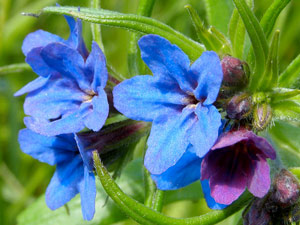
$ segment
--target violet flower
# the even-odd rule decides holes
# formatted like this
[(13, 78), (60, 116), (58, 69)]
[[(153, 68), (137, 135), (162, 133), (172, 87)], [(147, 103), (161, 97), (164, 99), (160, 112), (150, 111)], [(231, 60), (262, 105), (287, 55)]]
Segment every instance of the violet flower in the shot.
[(266, 159), (269, 158), (273, 160), (276, 158), (276, 152), (268, 142), (264, 138), (257, 136), (251, 131), (242, 128), (241, 130), (228, 132), (221, 135), (216, 143), (204, 158), (201, 167), (201, 180), (209, 180), (209, 184), (211, 191), (211, 195), (217, 203), (225, 204), (229, 205), (243, 193), (246, 187), (255, 196), (261, 198), (267, 193), (270, 187), (270, 169)]

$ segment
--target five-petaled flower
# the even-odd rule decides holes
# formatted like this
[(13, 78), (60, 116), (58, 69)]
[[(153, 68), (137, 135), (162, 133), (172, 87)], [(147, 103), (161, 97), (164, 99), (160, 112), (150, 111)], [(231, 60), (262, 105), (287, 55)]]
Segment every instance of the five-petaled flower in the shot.
[(90, 170), (92, 166), (86, 162), (82, 158), (84, 151), (80, 144), (78, 146), (76, 143), (74, 134), (65, 134), (49, 137), (38, 134), (28, 129), (24, 129), (19, 132), (19, 140), (20, 146), (23, 152), (42, 162), (52, 165), (56, 165), (56, 170), (46, 190), (46, 203), (50, 209), (54, 210), (62, 206), (72, 199), (76, 194), (80, 193), (83, 218), (90, 221), (93, 217), (95, 212), (95, 205), (96, 189), (94, 173)]
[(201, 167), (201, 180), (209, 180), (209, 184), (211, 191), (211, 195), (215, 200), (217, 202), (223, 204), (230, 204), (240, 196), (244, 191), (246, 187), (255, 197), (263, 197), (268, 191), (270, 187), (270, 169), (266, 159), (269, 158), (273, 160), (276, 158), (276, 152), (268, 142), (266, 139), (257, 136), (251, 131), (242, 128), (242, 129), (235, 131), (230, 131), (221, 135), (216, 143), (203, 159)]
[[(152, 129), (147, 143), (148, 147), (145, 157), (145, 165), (151, 174), (161, 174), (174, 165), (191, 149), (199, 157), (203, 157), (214, 144), (218, 136), (218, 130), (221, 124), (221, 115), (213, 104), (217, 98), (223, 75), (220, 60), (217, 54), (211, 51), (205, 52), (191, 65), (188, 56), (180, 49), (175, 45), (171, 44), (168, 40), (156, 35), (146, 35), (140, 39), (138, 43), (140, 47), (142, 58), (154, 75), (137, 76), (124, 81), (116, 86), (113, 91), (114, 101), (114, 106), (122, 113), (126, 116), (132, 119), (152, 122)], [(188, 147), (193, 145), (193, 149)]]
[(95, 42), (93, 42), (91, 54), (89, 54), (82, 39), (81, 30), (82, 25), (80, 20), (75, 21), (72, 17), (66, 17), (72, 33), (67, 41), (53, 34), (41, 30), (31, 33), (25, 38), (22, 49), (26, 57), (26, 61), (39, 76), (37, 79), (28, 84), (16, 93), (16, 96), (28, 93), (24, 105), (25, 114), (31, 117), (24, 117), (24, 122), (28, 128), (38, 133), (49, 136), (70, 133), (78, 132), (86, 127), (95, 131), (99, 131), (105, 122), (108, 115), (109, 107), (107, 97), (104, 88), (106, 84), (108, 76), (105, 58), (101, 50)]

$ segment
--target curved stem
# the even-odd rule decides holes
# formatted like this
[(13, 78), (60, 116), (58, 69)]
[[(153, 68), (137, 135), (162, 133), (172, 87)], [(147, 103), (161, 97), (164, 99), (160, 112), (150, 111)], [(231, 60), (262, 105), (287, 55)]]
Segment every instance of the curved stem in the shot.
[(164, 193), (164, 191), (160, 190), (156, 190), (155, 197), (153, 200), (152, 208), (156, 211), (159, 212), (161, 212), (163, 207)]
[[(101, 26), (102, 25), (98, 24), (91, 23), (91, 28), (94, 41), (98, 44), (102, 51), (104, 52), (104, 46), (102, 41), (101, 30)], [(91, 7), (95, 9), (99, 9), (101, 4), (101, 0), (91, 0)]]
[(150, 224), (152, 223), (158, 225), (193, 225), (200, 224), (211, 225), (223, 220), (238, 211), (242, 208), (247, 204), (248, 204), (252, 197), (248, 192), (244, 193), (235, 203), (223, 210), (216, 210), (201, 216), (182, 219), (183, 218), (175, 218), (166, 216), (149, 208), (145, 206), (139, 202), (126, 195), (113, 180), (104, 166), (101, 161), (97, 152), (94, 152), (93, 155), (94, 161), (94, 165), (99, 178), (102, 184), (104, 189), (107, 193), (120, 208), (129, 216), (133, 219), (140, 223), (142, 219), (146, 220), (141, 224)]
[(152, 206), (153, 198), (155, 194), (156, 187), (152, 179), (151, 178), (149, 171), (144, 167), (144, 179), (145, 193), (145, 197), (144, 202), (145, 206), (150, 207)]

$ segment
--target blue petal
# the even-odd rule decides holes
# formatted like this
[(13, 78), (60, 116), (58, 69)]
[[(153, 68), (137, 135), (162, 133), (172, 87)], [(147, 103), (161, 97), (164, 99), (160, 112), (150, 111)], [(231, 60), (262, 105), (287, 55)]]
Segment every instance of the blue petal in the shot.
[(86, 115), (90, 112), (90, 106), (92, 106), (88, 103), (83, 103), (78, 110), (75, 111), (69, 114), (64, 115), (62, 118), (58, 118), (57, 120), (51, 121), (42, 118), (26, 117), (24, 119), (25, 126), (32, 130), (43, 135), (50, 136), (69, 133), (75, 133), (80, 131), (85, 127), (84, 124), (84, 119)]
[(177, 113), (181, 111), (183, 107), (186, 96), (174, 83), (166, 83), (162, 82), (158, 79), (152, 76), (147, 75), (145, 76), (136, 76), (130, 79), (124, 81), (116, 86), (113, 91), (114, 103), (115, 108), (128, 117), (135, 120), (152, 121), (157, 117), (161, 115), (165, 115)]
[(98, 95), (93, 97), (92, 101), (92, 105), (93, 107), (92, 112), (85, 117), (84, 122), (85, 126), (94, 131), (98, 131), (101, 129), (105, 122), (108, 116), (109, 110), (109, 105), (107, 99), (107, 97), (105, 91), (101, 88), (99, 87), (97, 93), (98, 91)]
[(207, 107), (203, 106), (202, 107), (199, 103), (195, 111), (196, 114), (198, 119), (196, 123), (194, 124), (189, 133), (189, 139), (191, 143), (194, 147), (195, 151), (198, 156), (199, 157), (203, 157), (210, 149), (214, 144), (218, 137), (219, 128), (221, 125), (221, 116), (216, 107), (212, 105)]
[(22, 49), (23, 52), (25, 56), (33, 49), (39, 47), (43, 47), (49, 44), (49, 43), (58, 42), (65, 42), (63, 41), (65, 40), (60, 37), (51, 33), (42, 30), (38, 30), (36, 31), (31, 33), (27, 35), (23, 42)]
[(103, 53), (95, 41), (92, 44), (92, 50), (89, 56), (86, 61), (86, 76), (90, 76), (93, 75), (92, 80), (92, 89), (96, 92), (97, 92), (97, 88), (100, 87), (105, 88), (108, 77), (108, 73), (106, 67), (106, 61), (105, 57)]
[(80, 153), (83, 161), (85, 165), (90, 171), (93, 171), (94, 168), (93, 163), (93, 157), (92, 153), (93, 149), (88, 149), (88, 147), (92, 144), (83, 137), (79, 136), (76, 133), (75, 135), (75, 139)]
[(221, 210), (227, 207), (228, 205), (221, 204), (216, 202), (212, 197), (210, 193), (211, 191), (209, 185), (209, 181), (207, 180), (203, 180), (203, 181), (201, 180), (202, 189), (204, 194), (205, 200), (206, 198), (206, 202), (209, 208), (217, 210)]
[(89, 171), (89, 170), (85, 165), (84, 167), (84, 177), (79, 184), (79, 190), (81, 199), (81, 203), (83, 218), (86, 220), (90, 220), (93, 218), (95, 211), (95, 207), (96, 189), (95, 178), (94, 173)]
[(192, 92), (196, 85), (196, 80), (193, 80), (191, 76), (188, 76), (188, 72), (190, 63), (188, 56), (178, 47), (176, 45), (172, 45), (169, 41), (157, 35), (151, 35), (146, 35), (141, 38), (138, 43), (141, 50), (141, 54), (142, 58), (147, 65), (153, 73), (154, 76), (159, 76), (162, 80), (169, 79), (176, 80), (181, 88), (183, 90)]
[(48, 66), (52, 68), (58, 72), (63, 76), (72, 79), (77, 82), (81, 90), (90, 90), (90, 82), (84, 73), (84, 60), (80, 54), (75, 50), (63, 44), (59, 43), (54, 43), (48, 45), (42, 50), (41, 55), (44, 60)]
[(198, 82), (198, 85), (194, 91), (194, 94), (197, 99), (206, 99), (203, 104), (208, 105), (212, 104), (217, 98), (222, 81), (223, 77), (223, 74), (220, 60), (218, 56), (215, 52), (211, 51), (207, 51), (202, 54), (192, 65), (190, 69), (190, 74), (192, 74)]
[(82, 162), (80, 155), (75, 156), (77, 157), (71, 158), (65, 162), (57, 165), (56, 170), (47, 188), (46, 193), (46, 203), (50, 209), (54, 210), (62, 206), (72, 199), (79, 191), (79, 187), (78, 189), (79, 184), (84, 177), (84, 170)]
[(25, 100), (24, 107), (25, 114), (35, 117), (39, 118), (50, 119), (54, 119), (59, 117), (67, 113), (77, 110), (86, 97), (86, 94), (79, 90), (77, 85), (72, 80), (66, 79), (58, 79), (54, 80), (52, 79), (42, 88), (36, 91), (32, 92), (28, 94)]
[(190, 184), (200, 179), (200, 171), (201, 163), (202, 159), (197, 156), (196, 155), (196, 154), (190, 151), (191, 145), (190, 146), (180, 159), (175, 165), (171, 167), (161, 174), (157, 175), (153, 175), (151, 176), (153, 180), (154, 180), (156, 184), (158, 189), (163, 190), (173, 190), (181, 188)]
[(39, 77), (38, 78), (32, 81), (26, 85), (14, 94), (14, 96), (19, 96), (29, 92), (31, 92), (40, 88), (46, 84), (49, 78)]
[(57, 71), (47, 65), (47, 64), (43, 59), (41, 55), (42, 47), (38, 47), (30, 51), (27, 55), (25, 61), (30, 65), (34, 72), (40, 76), (45, 77), (49, 77), (49, 76), (57, 74)]
[(166, 115), (155, 119), (153, 123), (150, 135), (147, 142), (148, 148), (145, 155), (145, 159), (144, 164), (151, 174), (160, 174), (164, 172), (169, 168), (175, 165), (182, 156), (187, 149), (189, 144), (188, 137), (188, 131), (196, 119), (193, 110), (188, 108), (184, 108), (181, 114), (173, 115)]
[(19, 140), (21, 150), (25, 153), (30, 155), (34, 158), (42, 162), (52, 165), (68, 160), (75, 155), (78, 150), (75, 142), (73, 134), (49, 137), (38, 134), (28, 129), (23, 129), (19, 131), (18, 142)]

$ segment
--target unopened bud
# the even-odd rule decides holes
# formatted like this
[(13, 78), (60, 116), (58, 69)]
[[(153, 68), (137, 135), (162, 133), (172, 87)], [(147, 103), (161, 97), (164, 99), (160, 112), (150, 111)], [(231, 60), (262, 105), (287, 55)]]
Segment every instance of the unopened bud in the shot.
[(264, 207), (264, 200), (262, 199), (256, 198), (253, 202), (248, 211), (244, 216), (243, 214), (244, 223), (242, 224), (247, 225), (269, 225), (271, 221), (272, 220), (271, 215)]
[(254, 121), (254, 123), (253, 124), (256, 129), (260, 131), (260, 130), (264, 130), (270, 122), (272, 118), (272, 110), (270, 106), (266, 103), (262, 103), (262, 104), (256, 106), (256, 107), (253, 113)]
[(229, 102), (226, 108), (226, 111), (229, 118), (234, 119), (240, 120), (250, 115), (251, 111), (251, 102), (248, 95), (244, 93), (242, 94), (233, 96)]
[(275, 203), (281, 207), (282, 208), (286, 208), (296, 204), (300, 196), (300, 192), (299, 188), (300, 188), (299, 184), (297, 180), (288, 170), (284, 169), (282, 169), (279, 174), (277, 174), (274, 180), (274, 185), (272, 193), (270, 197), (271, 201)]
[(247, 64), (236, 58), (229, 56), (225, 56), (221, 61), (223, 73), (223, 85), (230, 87), (239, 87), (239, 88), (243, 87), (248, 83), (248, 79), (245, 67), (247, 67)]

